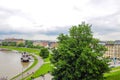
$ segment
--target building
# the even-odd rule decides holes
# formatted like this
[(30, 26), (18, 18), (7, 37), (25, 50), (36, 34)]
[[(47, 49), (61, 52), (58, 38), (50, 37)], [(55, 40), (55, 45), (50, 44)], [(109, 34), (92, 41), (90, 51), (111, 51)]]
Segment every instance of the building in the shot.
[(33, 44), (34, 46), (38, 46), (47, 47), (45, 48), (49, 47), (48, 42), (49, 41), (34, 41)]
[(120, 58), (120, 41), (118, 40), (114, 41), (107, 41), (105, 44), (105, 48), (106, 46), (107, 50), (104, 55), (105, 57), (114, 58)]
[(2, 41), (5, 42), (16, 42), (16, 44), (25, 43), (25, 40), (21, 39), (9, 38)]
[(40, 46), (48, 48), (56, 48), (58, 44), (56, 43), (58, 42), (46, 41), (33, 41), (33, 45), (36, 46)]
[(112, 41), (107, 41), (105, 45), (105, 46), (107, 49), (107, 50), (104, 55), (106, 57), (113, 58), (114, 56), (114, 42)]
[(51, 42), (49, 46), (51, 48), (57, 48), (58, 44), (57, 42)]

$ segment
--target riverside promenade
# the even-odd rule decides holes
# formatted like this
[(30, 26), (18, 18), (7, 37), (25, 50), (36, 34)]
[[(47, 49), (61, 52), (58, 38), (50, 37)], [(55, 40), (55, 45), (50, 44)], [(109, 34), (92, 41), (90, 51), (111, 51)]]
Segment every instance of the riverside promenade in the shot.
[(34, 72), (38, 69), (39, 69), (40, 66), (44, 63), (42, 58), (34, 54), (31, 55), (33, 55), (38, 59), (38, 63), (32, 68), (26, 72), (22, 74), (16, 78), (14, 79), (10, 79), (13, 80), (21, 80), (21, 79), (26, 77), (30, 74), (34, 74)]
[(52, 78), (51, 74), (47, 73), (49, 74), (45, 74), (44, 77), (39, 77), (33, 80), (52, 80)]

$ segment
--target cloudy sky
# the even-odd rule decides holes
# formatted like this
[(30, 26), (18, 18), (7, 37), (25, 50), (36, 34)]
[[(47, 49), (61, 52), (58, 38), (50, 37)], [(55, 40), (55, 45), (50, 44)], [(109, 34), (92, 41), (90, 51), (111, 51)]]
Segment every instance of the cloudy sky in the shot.
[(73, 25), (77, 25), (84, 21), (87, 23), (92, 24), (92, 30), (94, 33), (94, 37), (98, 38), (101, 40), (120, 40), (120, 0), (0, 0), (0, 39), (9, 38), (18, 38), (44, 40), (56, 40), (56, 37), (61, 33), (67, 33), (69, 28)]

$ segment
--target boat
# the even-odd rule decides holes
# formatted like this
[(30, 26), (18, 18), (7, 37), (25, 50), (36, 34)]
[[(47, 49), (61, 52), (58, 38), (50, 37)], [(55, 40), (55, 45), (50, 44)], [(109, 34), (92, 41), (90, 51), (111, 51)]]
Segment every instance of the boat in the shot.
[(23, 54), (22, 52), (21, 62), (29, 62), (30, 60), (30, 55), (28, 53), (24, 52)]

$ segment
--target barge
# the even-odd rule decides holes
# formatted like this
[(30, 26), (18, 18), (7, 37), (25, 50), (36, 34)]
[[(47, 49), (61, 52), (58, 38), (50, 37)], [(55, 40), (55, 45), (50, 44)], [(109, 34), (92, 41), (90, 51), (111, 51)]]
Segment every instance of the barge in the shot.
[(31, 59), (29, 54), (25, 52), (23, 54), (22, 52), (21, 62), (29, 62), (30, 60)]

